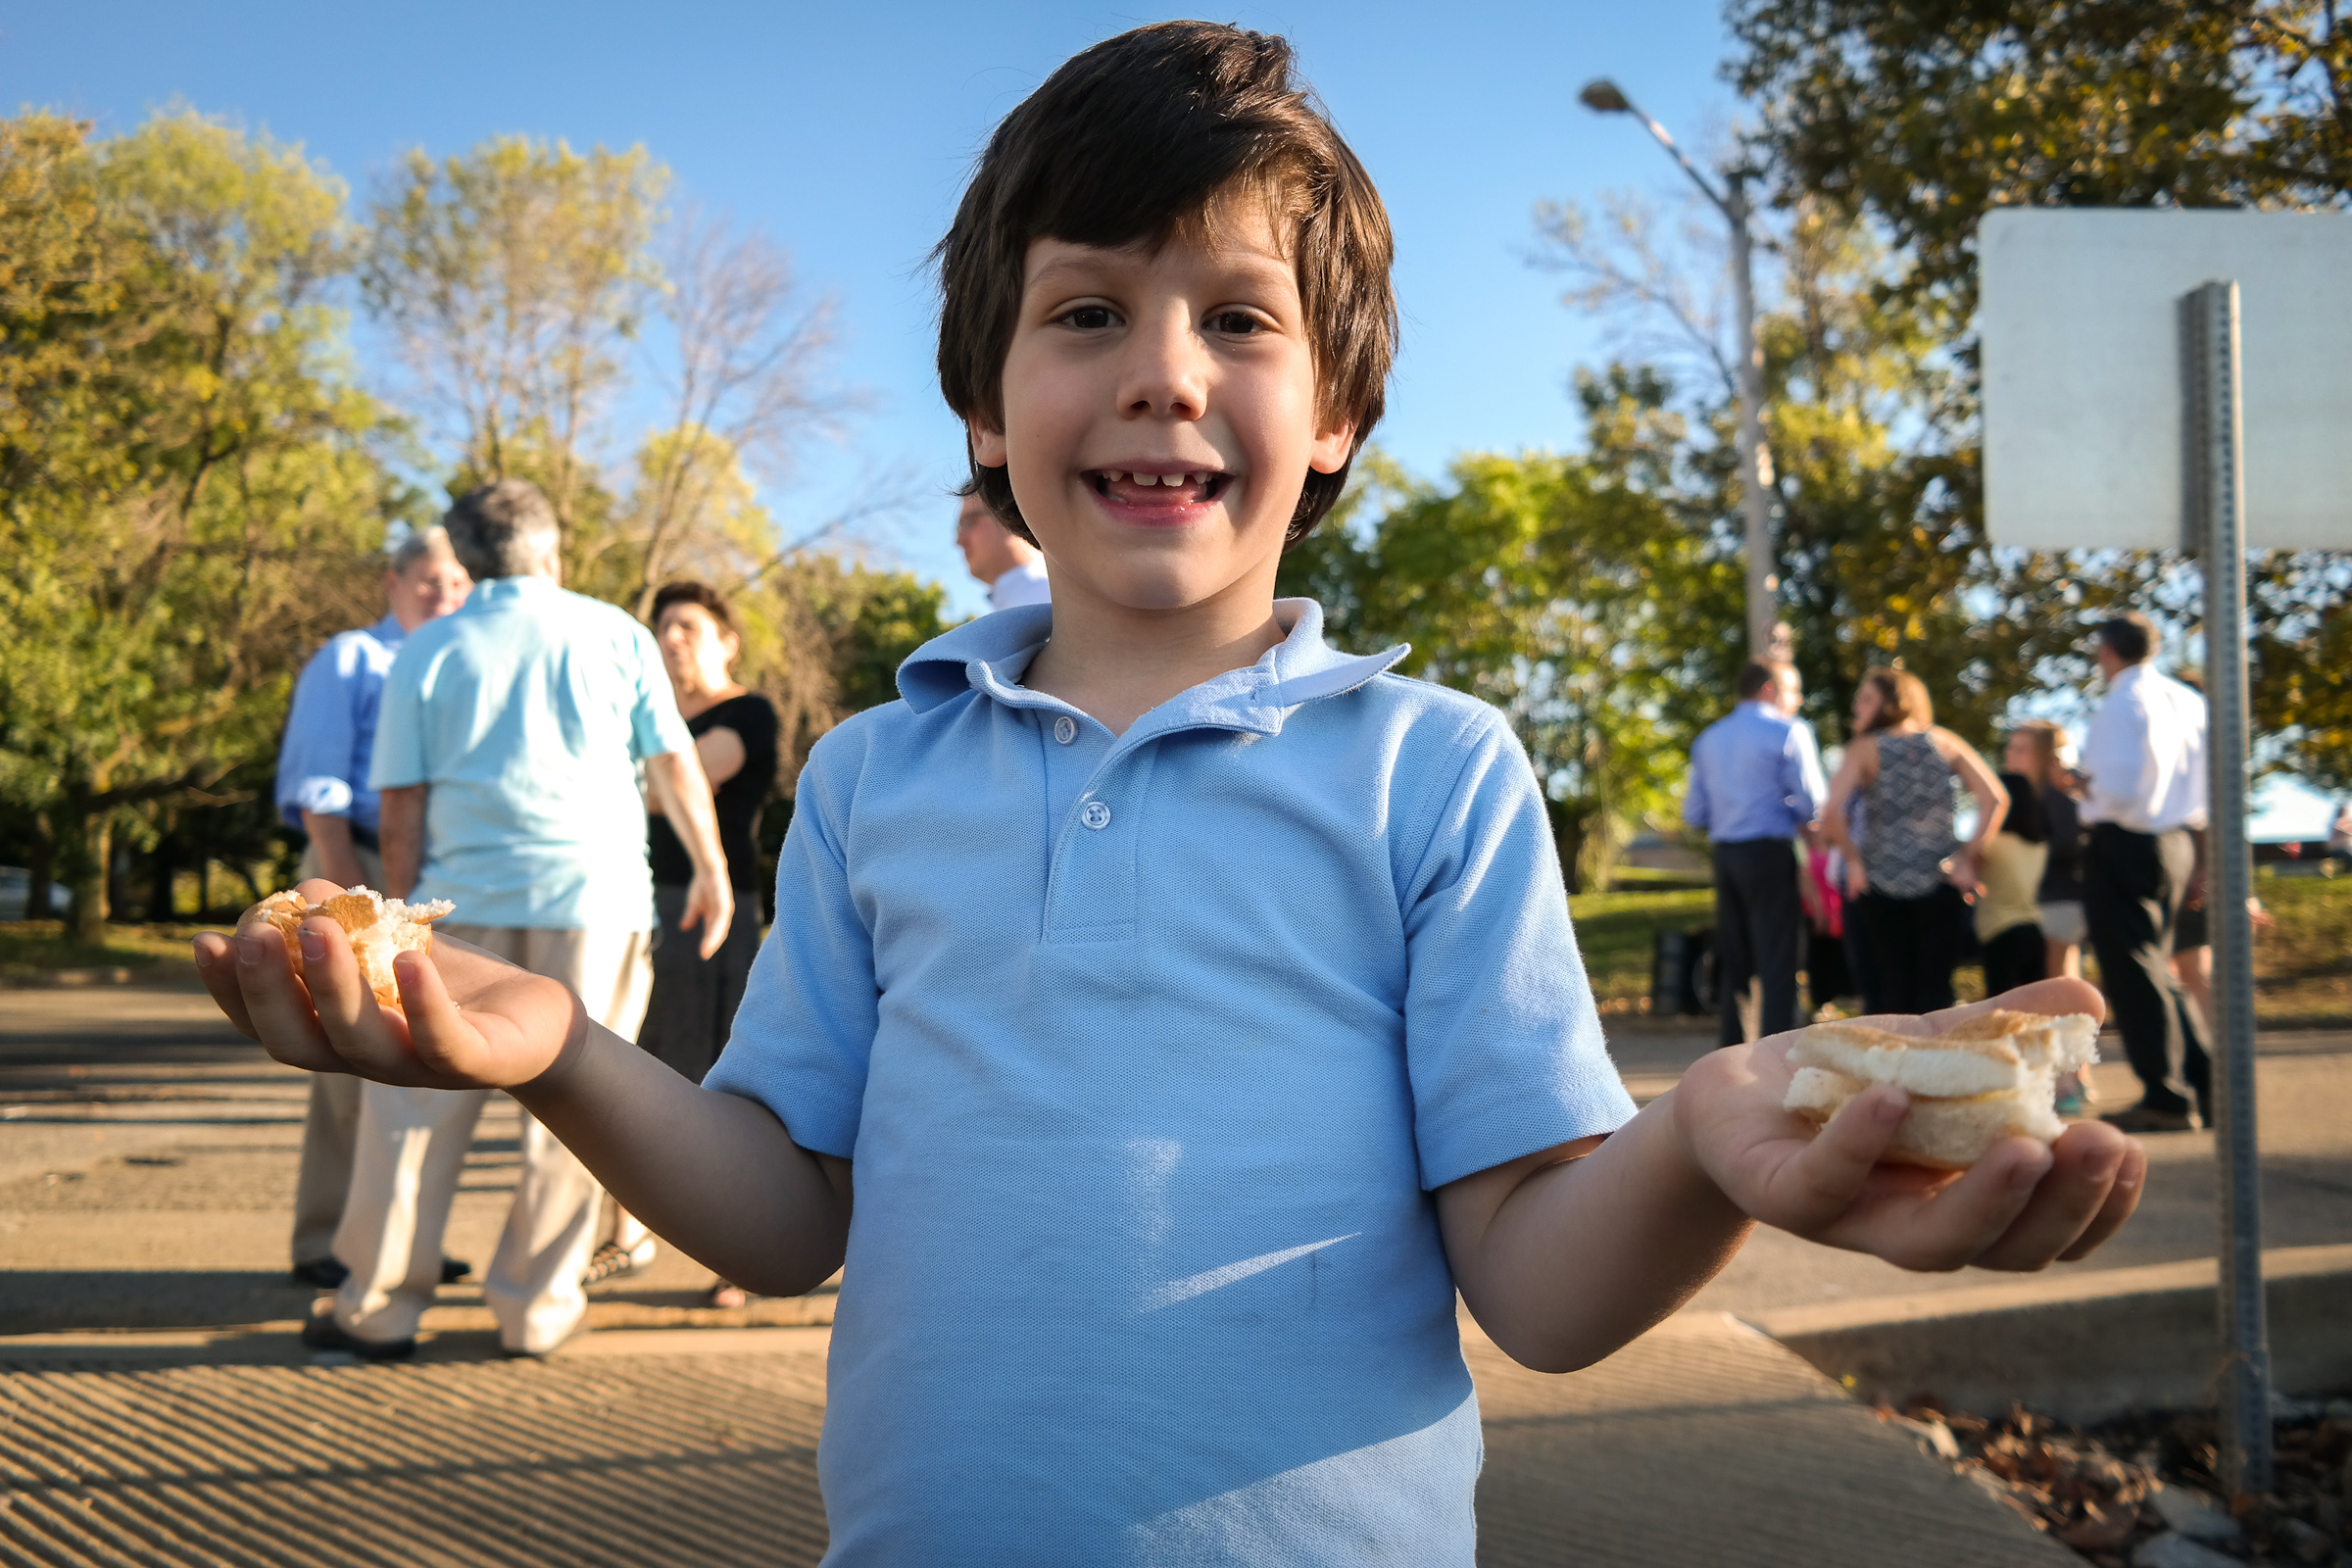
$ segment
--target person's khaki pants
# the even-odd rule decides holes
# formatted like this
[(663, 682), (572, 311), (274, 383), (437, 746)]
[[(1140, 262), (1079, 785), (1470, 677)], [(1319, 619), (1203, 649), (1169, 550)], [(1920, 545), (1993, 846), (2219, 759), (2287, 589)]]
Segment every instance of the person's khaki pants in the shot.
[[(362, 1088), (355, 1166), (334, 1254), (351, 1272), (336, 1296), (334, 1317), (344, 1331), (371, 1342), (413, 1339), (439, 1283), (444, 1232), (474, 1127), (490, 1091), (436, 1091), (365, 1083)], [(514, 1198), (484, 1286), (504, 1349), (542, 1354), (576, 1330), (587, 1305), (580, 1282), (591, 1249), (603, 1191), (583, 1165), (526, 1111), (520, 1114), (520, 1171)], [(487, 927), (443, 923), (436, 930), (568, 985), (581, 996), (592, 1018), (632, 1040), (643, 1018), (651, 981), (648, 932)]]
[[(329, 1257), (350, 1184), (361, 1099), (361, 1080), (345, 1074), (320, 1073), (312, 1075), (301, 1151), (291, 1246), (292, 1261), (298, 1265)], [(380, 888), (385, 878), (379, 853), (355, 843), (352, 847), (368, 886)], [(322, 874), (315, 845), (303, 852), (297, 870), (297, 882), (318, 879)]]

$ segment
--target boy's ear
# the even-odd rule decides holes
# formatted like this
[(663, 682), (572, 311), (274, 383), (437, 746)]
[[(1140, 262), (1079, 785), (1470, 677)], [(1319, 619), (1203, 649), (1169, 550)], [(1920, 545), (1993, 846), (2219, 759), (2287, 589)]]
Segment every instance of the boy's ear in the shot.
[(1006, 466), (1008, 459), (1005, 437), (1002, 429), (991, 428), (976, 416), (966, 419), (967, 437), (973, 459), (979, 466), (989, 467), (1002, 467)]
[(1352, 452), (1356, 421), (1350, 417), (1331, 429), (1318, 434), (1310, 450), (1309, 468), (1318, 473), (1335, 473), (1348, 463)]

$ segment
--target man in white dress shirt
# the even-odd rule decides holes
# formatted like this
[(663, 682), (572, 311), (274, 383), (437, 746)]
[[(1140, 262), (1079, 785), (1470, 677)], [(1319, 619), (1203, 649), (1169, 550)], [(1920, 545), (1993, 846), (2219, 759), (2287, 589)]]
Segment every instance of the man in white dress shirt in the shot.
[(1048, 579), (1043, 558), (1035, 545), (1007, 530), (977, 495), (963, 497), (955, 535), (972, 575), (986, 585), (992, 611), (1051, 602)]
[(2206, 709), (2201, 695), (2150, 667), (2158, 637), (2147, 616), (2133, 612), (2100, 623), (2095, 654), (2109, 689), (2089, 727), (2082, 760), (2088, 787), (2080, 813), (2088, 833), (2083, 874), (2085, 910), (2106, 992), (2132, 1066), (2143, 1085), (2140, 1102), (2104, 1118), (2132, 1133), (2187, 1130), (2210, 1113), (2210, 1065), (2203, 1022), (2171, 967), (2175, 923), (2197, 863), (2195, 835), (2205, 830), (2207, 809)]

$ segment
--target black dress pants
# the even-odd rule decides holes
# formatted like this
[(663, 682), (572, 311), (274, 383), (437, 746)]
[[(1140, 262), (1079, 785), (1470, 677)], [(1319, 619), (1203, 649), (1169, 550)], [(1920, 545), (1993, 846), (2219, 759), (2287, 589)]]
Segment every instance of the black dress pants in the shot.
[(2156, 1110), (2181, 1111), (2193, 1104), (2210, 1115), (2211, 1072), (2204, 1023), (2171, 968), (2176, 924), (2195, 861), (2195, 841), (2186, 829), (2150, 836), (2110, 823), (2096, 823), (2090, 829), (2083, 870), (2085, 914), (2104, 988), (2130, 1062), (2143, 1087), (2143, 1103)]
[(1896, 897), (1874, 888), (1848, 905), (1848, 924), (1859, 928), (1869, 960), (1864, 993), (1866, 1013), (1921, 1014), (1953, 1005), (1952, 972), (1959, 959), (1968, 908), (1956, 887), (1941, 884), (1920, 897)]
[(1987, 997), (1997, 997), (2014, 988), (2047, 978), (2047, 945), (2040, 925), (2029, 922), (2007, 928), (1982, 944), (1982, 959)]
[(1792, 841), (1785, 838), (1717, 843), (1713, 852), (1715, 878), (1715, 935), (1719, 1045), (1742, 1043), (1739, 1001), (1744, 997), (1751, 977), (1762, 977), (1762, 996), (1759, 1028), (1765, 1037), (1795, 1028), (1800, 934), (1805, 924)]

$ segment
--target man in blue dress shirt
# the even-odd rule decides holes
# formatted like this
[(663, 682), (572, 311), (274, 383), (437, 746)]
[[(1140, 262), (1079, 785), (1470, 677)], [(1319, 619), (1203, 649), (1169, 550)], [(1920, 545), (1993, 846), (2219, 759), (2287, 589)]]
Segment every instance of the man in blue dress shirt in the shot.
[(1740, 677), (1737, 709), (1702, 732), (1693, 746), (1683, 814), (1687, 824), (1709, 835), (1714, 849), (1719, 1044), (1740, 1044), (1743, 1031), (1738, 1004), (1753, 978), (1761, 978), (1760, 1035), (1769, 1036), (1795, 1027), (1799, 936), (1803, 923), (1794, 839), (1815, 818), (1827, 795), (1814, 734), (1796, 715), (1802, 688), (1791, 664), (1750, 662)]
[[(385, 673), (411, 631), (461, 607), (473, 582), (453, 552), (443, 527), (413, 531), (392, 550), (384, 584), (389, 612), (373, 626), (339, 633), (311, 659), (297, 682), (280, 755), (274, 797), (284, 821), (307, 837), (296, 880), (326, 878), (341, 886), (384, 887), (378, 839), (379, 796), (368, 783)], [(313, 1080), (303, 1141), (292, 1240), (293, 1272), (297, 1280), (329, 1289), (340, 1283), (344, 1271), (330, 1250), (349, 1186), (361, 1082), (348, 1076), (318, 1075)]]

